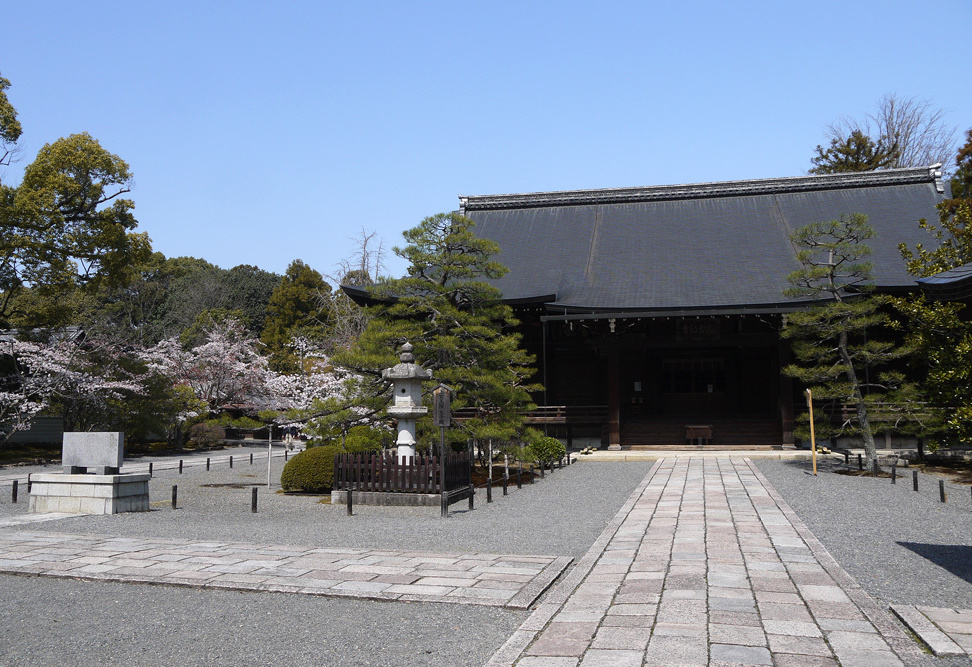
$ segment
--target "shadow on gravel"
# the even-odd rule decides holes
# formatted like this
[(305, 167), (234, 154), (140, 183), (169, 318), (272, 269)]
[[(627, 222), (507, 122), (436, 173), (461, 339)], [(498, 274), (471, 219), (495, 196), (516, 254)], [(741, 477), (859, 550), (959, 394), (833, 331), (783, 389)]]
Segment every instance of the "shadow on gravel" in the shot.
[(968, 582), (972, 582), (972, 546), (962, 545), (947, 545), (905, 542), (899, 541), (898, 544), (908, 549), (945, 569)]

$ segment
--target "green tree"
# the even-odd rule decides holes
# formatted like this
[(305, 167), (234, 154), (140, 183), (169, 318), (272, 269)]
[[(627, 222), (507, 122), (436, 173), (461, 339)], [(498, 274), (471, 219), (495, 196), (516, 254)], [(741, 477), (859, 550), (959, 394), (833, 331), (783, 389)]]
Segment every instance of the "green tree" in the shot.
[(334, 356), (335, 363), (353, 371), (359, 379), (358, 403), (365, 413), (378, 414), (387, 403), (389, 386), (381, 379), (381, 370), (397, 363), (397, 353), (402, 343), (413, 343), (417, 361), (433, 371), (435, 381), (445, 383), (455, 390), (454, 408), (472, 408), (475, 416), (462, 425), (473, 438), (513, 439), (523, 431), (522, 412), (533, 406), (529, 393), (540, 388), (531, 382), (533, 358), (522, 350), (512, 309), (501, 301), (500, 291), (485, 280), (502, 277), (507, 270), (492, 258), (500, 249), (494, 242), (474, 236), (473, 221), (456, 213), (428, 217), (418, 226), (403, 233), (408, 245), (393, 251), (409, 262), (405, 278), (385, 281), (369, 288), (376, 302), (368, 308), (372, 315), (362, 335), (349, 352)]
[(859, 130), (853, 130), (847, 137), (833, 137), (830, 146), (824, 149), (820, 144), (816, 148), (816, 156), (811, 159), (813, 166), (808, 173), (817, 174), (868, 171), (891, 167), (897, 158), (898, 148), (896, 144), (883, 136), (876, 142)]
[(968, 129), (966, 137), (966, 143), (958, 150), (955, 160), (956, 169), (950, 181), (952, 200), (948, 203), (951, 210), (954, 214), (954, 207), (962, 200), (972, 200), (972, 129)]
[(17, 143), (22, 133), (22, 126), (18, 119), (16, 110), (9, 100), (5, 91), (10, 87), (10, 81), (0, 76), (0, 166), (9, 165), (17, 153)]
[(797, 258), (802, 266), (787, 277), (792, 286), (785, 292), (788, 297), (811, 299), (818, 302), (806, 310), (789, 314), (783, 336), (793, 341), (793, 350), (797, 363), (785, 367), (783, 372), (811, 388), (815, 400), (853, 406), (854, 416), (838, 428), (836, 432), (858, 432), (862, 437), (870, 470), (876, 473), (878, 469), (874, 432), (874, 403), (901, 400), (912, 391), (899, 371), (878, 371), (884, 365), (907, 354), (907, 350), (891, 341), (880, 339), (880, 333), (894, 326), (886, 310), (887, 297), (871, 294), (872, 267), (868, 259), (871, 251), (865, 243), (875, 235), (865, 216), (858, 214), (830, 222), (810, 224), (796, 231), (791, 239), (798, 248)]
[[(972, 444), (972, 323), (967, 319), (965, 303), (933, 301), (920, 292), (907, 297), (894, 299), (894, 305), (906, 318), (907, 341), (916, 351), (917, 362), (923, 373), (922, 390), (930, 405), (941, 414), (944, 444)], [(939, 220), (937, 225), (922, 218), (918, 225), (930, 234), (934, 242), (931, 250), (919, 242), (913, 250), (900, 243), (899, 249), (910, 273), (918, 279), (972, 263), (972, 190), (968, 186), (972, 178), (972, 130), (969, 140), (959, 151), (956, 159), (957, 171), (952, 183), (953, 198), (943, 202), (938, 206)]]
[(59, 300), (74, 289), (91, 289), (101, 284), (114, 285), (124, 284), (132, 278), (131, 265), (148, 257), (151, 245), (147, 235), (132, 232), (137, 223), (132, 213), (133, 202), (122, 197), (130, 188), (132, 176), (126, 163), (106, 150), (87, 133), (63, 138), (43, 147), (34, 161), (26, 169), (19, 187), (0, 186), (0, 327), (16, 316), (22, 326), (52, 326), (64, 323), (48, 321), (50, 311), (36, 305)]
[(280, 372), (296, 372), (299, 368), (299, 359), (289, 345), (295, 337), (302, 336), (312, 340), (322, 341), (326, 338), (329, 312), (321, 309), (321, 304), (326, 302), (332, 290), (320, 273), (296, 258), (291, 264), (271, 295), (267, 308), (266, 322), (260, 337), (270, 355), (270, 368)]

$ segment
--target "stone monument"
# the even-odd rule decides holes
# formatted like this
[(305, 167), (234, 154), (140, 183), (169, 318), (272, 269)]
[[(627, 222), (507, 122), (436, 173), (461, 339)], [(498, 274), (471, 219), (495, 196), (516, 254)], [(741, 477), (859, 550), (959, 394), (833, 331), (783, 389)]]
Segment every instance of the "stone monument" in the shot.
[(416, 420), (426, 414), (428, 409), (422, 405), (422, 381), (432, 379), (432, 372), (415, 363), (414, 347), (408, 341), (401, 347), (400, 363), (382, 371), (382, 378), (393, 383), (393, 402), (386, 411), (398, 420), (397, 458), (411, 458), (415, 456), (416, 433)]
[(28, 511), (33, 513), (58, 512), (85, 514), (108, 514), (149, 510), (149, 474), (119, 474), (124, 457), (124, 434), (119, 432), (65, 432), (63, 436), (62, 455), (62, 473), (45, 473), (32, 475)]

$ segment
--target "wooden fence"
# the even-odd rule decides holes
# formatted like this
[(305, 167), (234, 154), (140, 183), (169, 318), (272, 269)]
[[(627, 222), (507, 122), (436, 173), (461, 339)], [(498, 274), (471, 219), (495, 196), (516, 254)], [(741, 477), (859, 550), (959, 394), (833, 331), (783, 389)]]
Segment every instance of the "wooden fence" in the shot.
[(393, 453), (381, 454), (339, 454), (335, 456), (334, 490), (370, 491), (400, 493), (439, 494), (470, 486), (471, 481), (470, 468), (470, 458), (468, 453), (447, 454), (442, 461), (439, 457), (427, 456), (400, 459)]

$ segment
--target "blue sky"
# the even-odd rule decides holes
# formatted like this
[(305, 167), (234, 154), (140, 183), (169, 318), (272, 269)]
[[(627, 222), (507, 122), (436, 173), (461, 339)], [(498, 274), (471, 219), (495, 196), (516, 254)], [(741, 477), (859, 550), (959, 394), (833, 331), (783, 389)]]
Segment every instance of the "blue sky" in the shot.
[[(247, 263), (281, 273), (295, 257), (328, 274), (353, 251), (359, 230), (374, 231), (391, 247), (425, 216), (457, 208), (459, 195), (652, 185), (803, 175), (828, 122), (842, 115), (863, 117), (885, 93), (921, 97), (944, 109), (961, 136), (972, 124), (972, 88), (967, 81), (967, 30), (972, 14), (969, 0), (842, 2), (444, 2), (54, 2), (37, 0), (7, 4), (0, 48), (0, 73), (12, 82), (9, 95), (24, 127), (22, 163), (6, 170), (4, 181), (11, 183), (44, 143), (84, 130), (129, 163), (135, 175), (136, 218), (166, 256), (196, 255), (226, 268)], [(400, 275), (405, 265), (389, 255), (388, 272)]]

